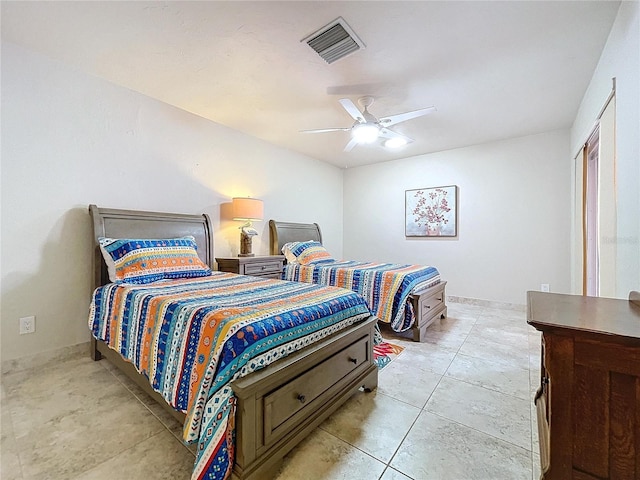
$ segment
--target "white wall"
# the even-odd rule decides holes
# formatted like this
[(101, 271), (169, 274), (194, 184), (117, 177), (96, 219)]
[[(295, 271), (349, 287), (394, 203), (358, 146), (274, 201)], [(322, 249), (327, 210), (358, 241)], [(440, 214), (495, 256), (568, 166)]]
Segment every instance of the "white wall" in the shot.
[[(616, 269), (616, 298), (626, 298), (630, 290), (640, 290), (640, 1), (622, 3), (596, 69), (583, 99), (571, 131), (572, 154), (577, 152), (586, 139), (594, 125), (598, 114), (611, 90), (613, 77), (616, 78), (616, 177), (617, 193), (616, 214), (617, 233), (610, 241), (615, 243), (617, 254)], [(573, 278), (574, 292), (579, 292), (580, 278)], [(572, 256), (581, 254), (573, 250)]]
[[(567, 293), (570, 287), (569, 256), (570, 222), (570, 171), (568, 130), (549, 133), (458, 149), (346, 170), (344, 180), (344, 253), (347, 258), (435, 265), (447, 283), (447, 295), (518, 304), (526, 304), (526, 290), (538, 290), (541, 283), (549, 283), (552, 291)], [(458, 237), (453, 239), (419, 238), (406, 238), (404, 234), (404, 204), (405, 190), (456, 184), (459, 188), (459, 214)]]
[[(215, 256), (237, 255), (239, 247), (238, 223), (220, 218), (221, 207), (236, 195), (250, 195), (265, 200), (265, 221), (256, 224), (261, 236), (254, 238), (254, 253), (268, 254), (268, 217), (288, 221), (309, 221), (309, 211), (322, 226), (328, 249), (342, 253), (342, 172), (338, 168), (279, 148), (78, 71), (17, 46), (2, 43), (2, 172), (1, 263), (2, 267), (1, 358), (7, 360), (88, 341), (87, 315), (91, 291), (92, 232), (87, 207), (90, 203), (117, 208), (211, 214), (215, 232)], [(37, 332), (30, 335), (18, 335), (18, 317), (37, 316)], [(288, 178), (300, 171), (313, 182), (291, 182)]]

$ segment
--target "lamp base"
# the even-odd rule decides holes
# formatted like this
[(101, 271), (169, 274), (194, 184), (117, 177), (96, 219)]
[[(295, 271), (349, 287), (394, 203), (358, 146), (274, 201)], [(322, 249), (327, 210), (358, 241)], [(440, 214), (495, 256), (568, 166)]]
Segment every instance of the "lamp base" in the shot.
[(240, 257), (251, 257), (255, 255), (252, 252), (252, 235), (247, 235), (243, 230), (241, 233), (241, 244), (240, 253), (237, 255)]

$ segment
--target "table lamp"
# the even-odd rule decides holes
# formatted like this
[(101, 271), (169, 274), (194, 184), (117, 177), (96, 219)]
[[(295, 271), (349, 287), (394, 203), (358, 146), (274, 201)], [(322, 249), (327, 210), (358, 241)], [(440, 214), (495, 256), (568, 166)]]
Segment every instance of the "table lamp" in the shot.
[(252, 237), (259, 234), (252, 226), (252, 221), (263, 220), (263, 204), (262, 200), (245, 197), (236, 197), (232, 199), (232, 204), (233, 220), (245, 221), (245, 224), (240, 227), (241, 231), (241, 245), (239, 257), (244, 257), (255, 256), (252, 252)]

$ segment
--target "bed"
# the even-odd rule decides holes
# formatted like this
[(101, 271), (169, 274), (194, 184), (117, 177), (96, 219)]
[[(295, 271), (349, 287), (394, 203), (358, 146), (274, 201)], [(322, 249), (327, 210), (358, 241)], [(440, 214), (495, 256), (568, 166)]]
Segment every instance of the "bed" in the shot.
[[(377, 372), (372, 353), (376, 322), (363, 301), (344, 296), (342, 289), (324, 290), (297, 290), (297, 283), (209, 271), (213, 258), (213, 236), (208, 215), (188, 215), (100, 208), (90, 204), (94, 233), (94, 291), (89, 322), (92, 331), (91, 356), (95, 361), (105, 357), (119, 368), (183, 423), (185, 441), (198, 443), (193, 478), (222, 478), (253, 479), (274, 478), (283, 458), (289, 451), (358, 390), (369, 391), (377, 387)], [(196, 244), (185, 248), (191, 255), (187, 261), (188, 276), (167, 276), (144, 283), (112, 282), (113, 264), (104, 260), (132, 244), (118, 239), (175, 239)], [(149, 242), (155, 249), (161, 240), (154, 240)], [(157, 271), (149, 268), (144, 274), (155, 275)], [(161, 314), (142, 316), (143, 311)], [(221, 355), (206, 353), (208, 349)]]
[[(344, 260), (334, 260), (320, 247), (301, 245), (307, 248), (302, 255), (307, 255), (308, 264), (302, 265), (292, 257), (286, 260), (282, 278), (291, 280), (341, 286), (360, 292), (367, 300), (373, 313), (378, 315), (380, 321), (390, 325), (392, 330), (398, 333), (410, 332), (414, 341), (425, 341), (427, 328), (438, 319), (447, 317), (447, 309), (445, 295), (446, 282), (441, 280), (436, 268), (411, 265), (377, 264)], [(322, 237), (319, 225), (315, 223), (295, 223), (270, 220), (270, 252), (273, 256), (285, 253), (285, 257), (291, 254), (291, 250), (283, 252), (283, 247), (294, 242), (322, 244)]]

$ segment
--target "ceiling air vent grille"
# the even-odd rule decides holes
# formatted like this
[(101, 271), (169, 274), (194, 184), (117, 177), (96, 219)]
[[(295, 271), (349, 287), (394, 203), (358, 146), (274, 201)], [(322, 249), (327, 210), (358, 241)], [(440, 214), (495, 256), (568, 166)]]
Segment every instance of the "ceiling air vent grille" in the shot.
[(305, 42), (328, 63), (330, 64), (360, 49), (365, 49), (365, 44), (357, 36), (341, 16), (339, 18), (302, 40), (302, 42)]

